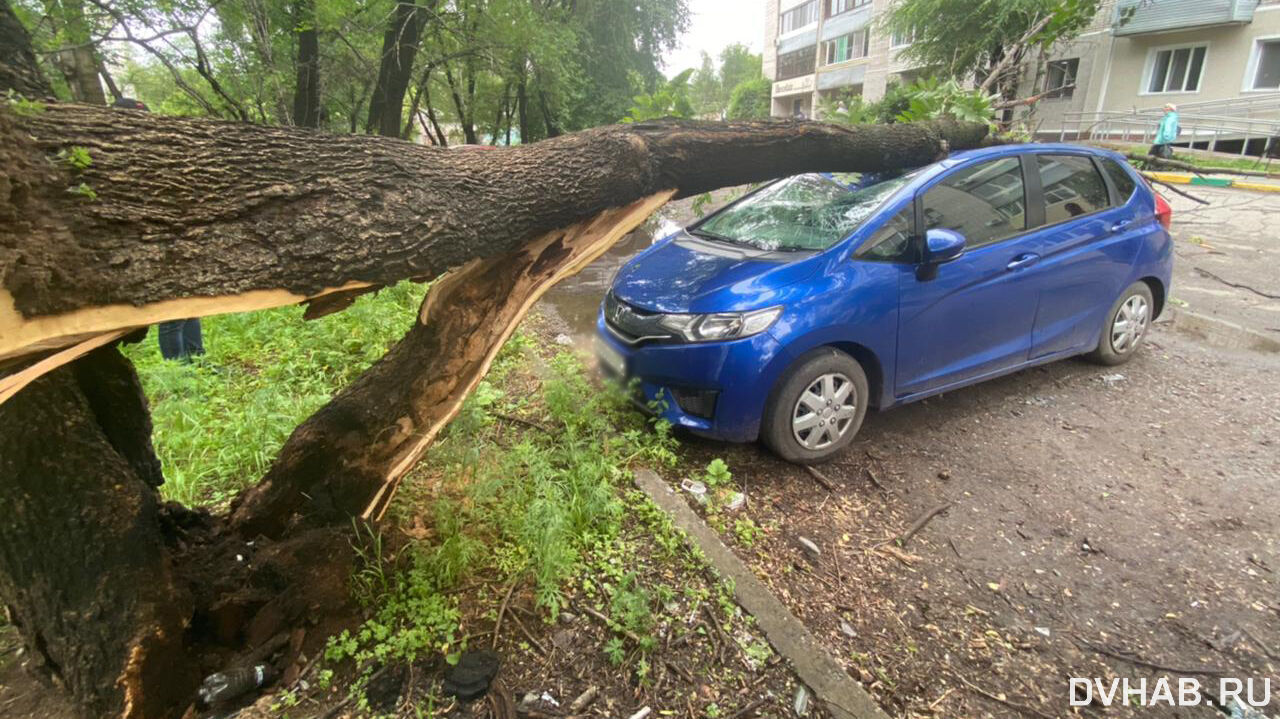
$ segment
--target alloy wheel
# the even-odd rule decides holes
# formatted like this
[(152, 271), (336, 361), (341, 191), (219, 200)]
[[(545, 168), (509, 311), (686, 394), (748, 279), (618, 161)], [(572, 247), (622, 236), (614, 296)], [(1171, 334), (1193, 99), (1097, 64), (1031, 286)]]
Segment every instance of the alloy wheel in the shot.
[(843, 373), (827, 373), (816, 378), (799, 397), (792, 411), (792, 430), (796, 440), (803, 447), (810, 450), (819, 450), (829, 447), (848, 432), (857, 414), (857, 400), (855, 384)]
[(1149, 323), (1149, 304), (1146, 298), (1141, 295), (1135, 294), (1126, 299), (1122, 304), (1113, 321), (1111, 332), (1111, 347), (1117, 354), (1124, 354), (1133, 350), (1141, 340)]

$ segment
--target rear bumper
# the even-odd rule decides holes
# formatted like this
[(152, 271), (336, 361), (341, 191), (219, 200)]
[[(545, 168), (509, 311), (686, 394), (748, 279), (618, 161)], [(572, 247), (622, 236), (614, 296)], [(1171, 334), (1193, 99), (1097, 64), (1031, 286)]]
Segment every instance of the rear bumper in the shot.
[[(622, 355), (626, 381), (638, 380), (637, 395), (633, 398), (648, 411), (667, 420), (672, 424), (703, 436), (726, 441), (747, 442), (757, 439), (765, 402), (776, 378), (778, 366), (785, 366), (785, 350), (768, 332), (735, 341), (681, 344), (644, 344), (633, 346), (618, 339), (606, 326), (602, 313), (597, 316), (597, 339)], [(710, 417), (699, 416), (681, 407), (675, 392), (700, 393), (703, 399), (714, 392), (714, 409)], [(687, 399), (683, 403), (696, 410), (698, 404)]]

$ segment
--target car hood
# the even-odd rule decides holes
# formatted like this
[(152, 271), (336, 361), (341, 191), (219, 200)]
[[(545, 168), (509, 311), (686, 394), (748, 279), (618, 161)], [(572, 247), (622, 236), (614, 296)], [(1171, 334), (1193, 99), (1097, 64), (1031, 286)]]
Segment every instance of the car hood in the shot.
[(781, 303), (783, 288), (801, 281), (812, 275), (822, 263), (822, 254), (809, 252), (769, 252), (702, 239), (683, 231), (643, 252), (622, 268), (614, 281), (612, 290), (619, 299), (645, 310), (669, 313), (699, 313), (750, 310)]

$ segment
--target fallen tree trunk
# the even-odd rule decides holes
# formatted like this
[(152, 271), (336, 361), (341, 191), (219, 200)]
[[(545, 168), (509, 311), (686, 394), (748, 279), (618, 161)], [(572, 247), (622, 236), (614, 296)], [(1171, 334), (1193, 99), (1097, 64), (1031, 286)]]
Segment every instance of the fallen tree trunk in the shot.
[[(659, 192), (675, 189), (680, 196), (805, 171), (828, 170), (881, 170), (926, 164), (953, 148), (973, 147), (985, 138), (984, 126), (947, 123), (850, 128), (807, 122), (704, 123), (666, 122), (598, 128), (518, 148), (449, 150), (366, 136), (319, 136), (312, 132), (71, 105), (50, 105), (41, 113), (22, 116), (0, 110), (0, 181), (22, 191), (0, 194), (0, 265), (0, 361), (72, 344), (98, 333), (165, 320), (288, 304), (317, 296), (389, 284), (407, 278), (429, 279), (471, 260), (507, 254), (537, 237)], [(78, 170), (57, 157), (81, 147), (93, 164)]]
[[(0, 363), (9, 363), (0, 382), (0, 510), (16, 518), (0, 527), (0, 594), (13, 610), (27, 645), (93, 716), (168, 717), (188, 705), (203, 641), (258, 644), (308, 610), (308, 603), (276, 601), (298, 586), (338, 585), (331, 577), (299, 566), (309, 556), (341, 566), (341, 542), (316, 527), (382, 515), (402, 478), (460, 406), (532, 303), (550, 286), (594, 258), (669, 198), (805, 171), (876, 171), (925, 164), (951, 150), (979, 145), (986, 128), (948, 123), (850, 128), (795, 122), (718, 123), (660, 122), (594, 129), (518, 148), (443, 150), (385, 138), (345, 136), (52, 103), (40, 111), (0, 107)], [(417, 320), (388, 354), (295, 431), (262, 482), (236, 500), (225, 533), (198, 552), (178, 546), (157, 499), (158, 470), (149, 446), (149, 420), (131, 368), (111, 345), (130, 331), (159, 321), (310, 301), (310, 316), (342, 309), (355, 295), (406, 279), (435, 280)], [(214, 565), (238, 536), (277, 539), (257, 544), (264, 556), (276, 552), (259, 587), (254, 576), (213, 584), (201, 568)], [(0, 0), (0, 88), (32, 93), (31, 56), (4, 46), (15, 22), (5, 0)]]

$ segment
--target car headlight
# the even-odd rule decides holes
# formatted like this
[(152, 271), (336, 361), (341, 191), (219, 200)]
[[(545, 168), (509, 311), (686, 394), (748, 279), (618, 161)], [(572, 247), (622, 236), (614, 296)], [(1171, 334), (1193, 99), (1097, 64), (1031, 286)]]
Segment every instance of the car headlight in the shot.
[(694, 342), (744, 338), (764, 332), (775, 322), (782, 312), (782, 307), (773, 307), (744, 313), (678, 314), (665, 314), (658, 322), (659, 326), (675, 333), (687, 341)]

